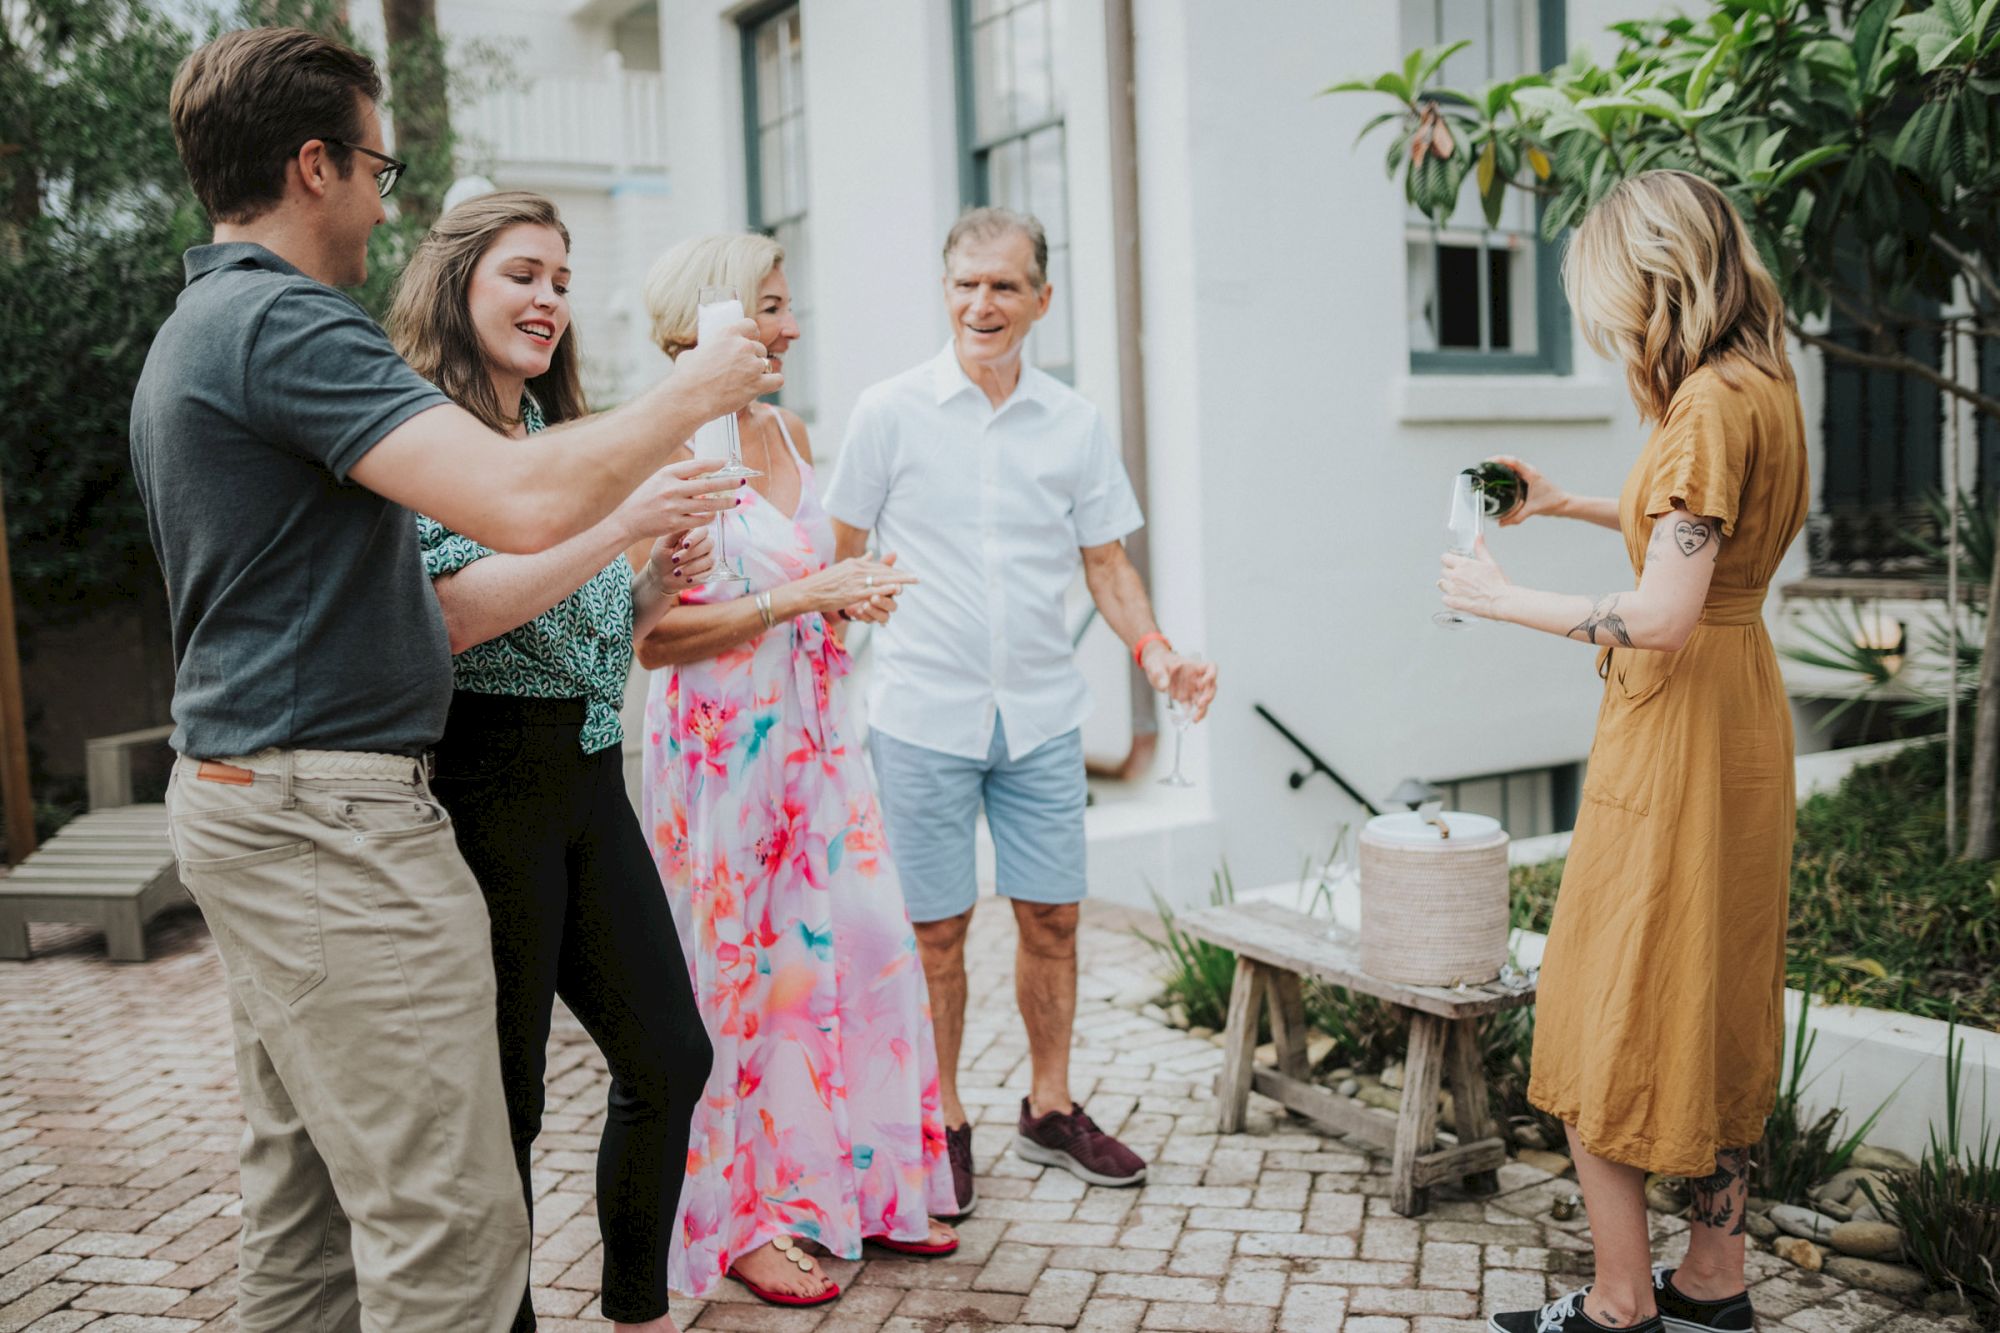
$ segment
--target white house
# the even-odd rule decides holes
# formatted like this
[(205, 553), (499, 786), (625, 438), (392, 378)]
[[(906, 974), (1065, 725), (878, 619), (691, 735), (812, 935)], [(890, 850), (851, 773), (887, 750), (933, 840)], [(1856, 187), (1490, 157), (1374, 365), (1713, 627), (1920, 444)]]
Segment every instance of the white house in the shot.
[[(1241, 884), (1289, 877), (1366, 813), (1324, 775), (1288, 782), (1311, 765), (1280, 724), (1377, 805), (1408, 776), (1447, 785), (1456, 806), (1500, 814), (1518, 837), (1568, 827), (1600, 689), (1587, 648), (1503, 626), (1447, 634), (1430, 622), (1450, 477), (1497, 450), (1523, 454), (1573, 490), (1615, 492), (1644, 435), (1618, 375), (1580, 343), (1525, 205), (1490, 232), (1472, 213), (1442, 232), (1413, 217), (1381, 165), (1385, 139), (1354, 142), (1379, 99), (1317, 94), (1334, 80), (1389, 68), (1413, 45), (1475, 37), (1450, 74), (1468, 84), (1554, 61), (1648, 0), (1241, 0), (437, 0), (447, 37), (509, 40), (521, 87), (498, 87), (458, 113), (473, 140), (465, 167), (557, 197), (573, 229), (576, 313), (596, 392), (607, 401), (666, 368), (646, 341), (638, 284), (653, 257), (690, 233), (761, 226), (782, 238), (806, 336), (789, 357), (785, 399), (812, 423), (816, 450), (835, 457), (849, 409), (864, 386), (929, 356), (944, 342), (939, 245), (966, 202), (1005, 202), (1040, 215), (1054, 239), (1055, 303), (1033, 353), (1097, 403), (1143, 472), (1151, 587), (1170, 636), (1221, 663), (1222, 695), (1209, 721), (1188, 736), (1191, 792), (1140, 781), (1100, 783), (1092, 821), (1095, 891), (1112, 899), (1199, 898), (1224, 857)], [(1582, 592), (1615, 589), (1630, 578), (1618, 539), (1574, 524), (1541, 523), (1495, 537), (1494, 550), (1517, 579)], [(1085, 732), (1090, 753), (1116, 759), (1130, 746), (1129, 676), (1113, 636), (1096, 624), (1084, 644), (1098, 707)], [(1815, 357), (1798, 357), (1808, 420), (1819, 424), (1826, 378)], [(1796, 616), (1801, 599), (1772, 598), (1774, 624)], [(1780, 582), (1809, 574), (1802, 540)]]

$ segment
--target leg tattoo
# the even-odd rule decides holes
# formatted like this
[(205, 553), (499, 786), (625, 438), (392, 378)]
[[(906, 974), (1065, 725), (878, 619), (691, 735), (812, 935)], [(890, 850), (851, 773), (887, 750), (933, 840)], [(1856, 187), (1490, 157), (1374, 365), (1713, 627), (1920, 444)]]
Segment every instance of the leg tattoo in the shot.
[(1724, 1230), (1731, 1236), (1744, 1234), (1748, 1197), (1748, 1179), (1753, 1166), (1748, 1148), (1717, 1150), (1714, 1171), (1709, 1175), (1691, 1180), (1692, 1200), (1689, 1216), (1692, 1222)]

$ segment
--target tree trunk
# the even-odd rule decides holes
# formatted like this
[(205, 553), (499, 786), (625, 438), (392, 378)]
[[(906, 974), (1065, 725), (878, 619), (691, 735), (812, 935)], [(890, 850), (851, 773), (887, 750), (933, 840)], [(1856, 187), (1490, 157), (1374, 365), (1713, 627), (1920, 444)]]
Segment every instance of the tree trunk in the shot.
[[(1996, 559), (1989, 585), (1985, 636), (1973, 729), (1971, 782), (1969, 796), (1969, 826), (1965, 846), (1965, 860), (1990, 860), (2000, 856), (2000, 828), (1996, 828), (1996, 786), (2000, 786), (2000, 559)], [(1955, 606), (1946, 613), (1959, 614)]]
[(395, 155), (409, 164), (396, 196), (400, 211), (426, 228), (435, 220), (452, 179), (452, 147), (445, 48), (437, 27), (435, 0), (383, 0), (383, 14), (388, 41), (389, 109), (395, 132)]

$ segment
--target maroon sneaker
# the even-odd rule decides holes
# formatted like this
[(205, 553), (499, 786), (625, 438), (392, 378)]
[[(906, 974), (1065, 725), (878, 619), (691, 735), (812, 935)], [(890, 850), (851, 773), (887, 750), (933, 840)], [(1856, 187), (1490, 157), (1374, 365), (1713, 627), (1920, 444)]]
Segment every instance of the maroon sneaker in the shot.
[(1148, 1172), (1144, 1160), (1098, 1127), (1078, 1104), (1066, 1112), (1053, 1111), (1040, 1117), (1032, 1116), (1028, 1100), (1023, 1099), (1015, 1150), (1026, 1161), (1062, 1168), (1091, 1184), (1120, 1187), (1142, 1184)]
[(972, 1214), (977, 1202), (972, 1151), (972, 1128), (969, 1122), (956, 1128), (946, 1127), (945, 1134), (947, 1151), (953, 1182), (957, 1213), (940, 1220), (955, 1221)]

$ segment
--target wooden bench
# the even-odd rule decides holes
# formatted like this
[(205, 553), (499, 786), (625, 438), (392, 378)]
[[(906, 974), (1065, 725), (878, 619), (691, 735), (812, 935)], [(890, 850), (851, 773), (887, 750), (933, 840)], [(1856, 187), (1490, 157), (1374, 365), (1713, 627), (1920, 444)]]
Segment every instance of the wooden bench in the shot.
[[(1490, 1111), (1477, 1034), (1479, 1017), (1534, 1002), (1533, 985), (1520, 988), (1498, 983), (1452, 989), (1387, 982), (1363, 972), (1354, 941), (1331, 937), (1329, 921), (1267, 903), (1223, 904), (1176, 918), (1176, 925), (1188, 935), (1235, 952), (1237, 960), (1225, 1036), (1225, 1064), (1217, 1084), (1220, 1133), (1240, 1132), (1252, 1088), (1307, 1117), (1392, 1155), (1392, 1208), (1410, 1217), (1428, 1209), (1428, 1186), (1455, 1179), (1475, 1195), (1497, 1190), (1496, 1172), (1505, 1160), (1505, 1143)], [(1301, 978), (1309, 977), (1385, 1001), (1408, 1012), (1409, 1036), (1399, 1114), (1393, 1115), (1310, 1081)], [(1277, 1067), (1256, 1065), (1260, 1012), (1269, 1007)], [(1453, 1096), (1456, 1134), (1441, 1145), (1437, 1123), (1440, 1089), (1448, 1084)]]
[(29, 921), (82, 923), (105, 931), (108, 957), (119, 962), (146, 960), (145, 926), (160, 912), (189, 901), (177, 874), (163, 804), (133, 802), (132, 761), (136, 748), (164, 743), (173, 728), (160, 727), (87, 741), (87, 777), (90, 807), (0, 880), (0, 959), (29, 959)]

